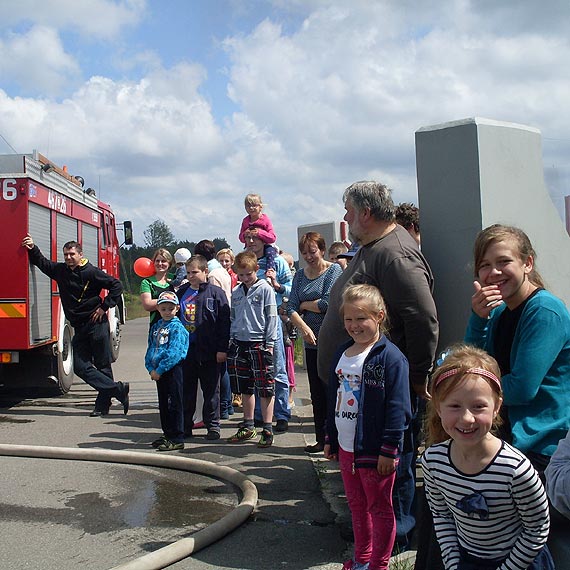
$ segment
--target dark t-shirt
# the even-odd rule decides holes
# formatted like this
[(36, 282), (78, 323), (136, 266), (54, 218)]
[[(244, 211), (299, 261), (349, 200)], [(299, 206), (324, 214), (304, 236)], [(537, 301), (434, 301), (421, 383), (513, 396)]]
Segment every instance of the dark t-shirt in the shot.
[(499, 366), (502, 375), (508, 375), (511, 371), (510, 357), (514, 338), (519, 321), (526, 305), (531, 298), (542, 289), (538, 288), (518, 306), (512, 312), (507, 306), (503, 311), (498, 320), (495, 338), (494, 354)]
[[(531, 298), (542, 289), (538, 288), (519, 305), (512, 312), (507, 306), (500, 316), (497, 325), (494, 347), (494, 356), (499, 366), (502, 376), (510, 374), (511, 370), (511, 365), (510, 358), (515, 334), (522, 314), (526, 305)], [(500, 412), (502, 423), (498, 430), (497, 436), (512, 444), (512, 431), (510, 421), (508, 415), (508, 406), (502, 405)]]

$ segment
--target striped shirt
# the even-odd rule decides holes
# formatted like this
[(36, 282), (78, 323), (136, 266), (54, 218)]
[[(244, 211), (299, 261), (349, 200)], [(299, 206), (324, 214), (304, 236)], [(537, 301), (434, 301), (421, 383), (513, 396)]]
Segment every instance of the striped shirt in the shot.
[[(465, 474), (458, 470), (451, 461), (450, 452), (451, 440), (428, 447), (421, 459), (427, 498), (433, 515), (436, 534), (441, 548), (445, 568), (451, 570), (456, 569), (459, 559), (459, 545), (472, 555), (484, 559), (504, 559), (500, 570), (523, 570), (527, 568), (546, 542), (549, 530), (548, 505), (545, 492), (537, 474), (527, 458), (515, 448), (504, 442), (497, 454), (487, 467), (477, 474)], [(480, 493), (484, 498), (489, 511), (488, 519), (484, 520), (474, 513), (468, 514), (458, 508), (458, 501), (474, 493)]]

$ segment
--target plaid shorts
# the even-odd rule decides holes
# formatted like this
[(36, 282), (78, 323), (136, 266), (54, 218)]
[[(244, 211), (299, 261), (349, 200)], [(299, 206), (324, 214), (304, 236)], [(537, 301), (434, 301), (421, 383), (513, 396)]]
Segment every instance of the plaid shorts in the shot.
[(273, 354), (260, 342), (249, 342), (232, 340), (229, 349), (227, 363), (232, 392), (252, 395), (256, 394), (261, 397), (272, 397), (275, 393), (274, 365)]

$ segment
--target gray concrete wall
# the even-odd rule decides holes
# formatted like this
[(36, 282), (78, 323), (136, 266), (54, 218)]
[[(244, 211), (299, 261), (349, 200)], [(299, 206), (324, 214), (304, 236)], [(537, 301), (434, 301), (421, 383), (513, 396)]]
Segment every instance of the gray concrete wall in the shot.
[(477, 232), (495, 222), (518, 226), (528, 234), (537, 253), (537, 267), (547, 283), (548, 289), (568, 303), (570, 299), (570, 239), (544, 185), (540, 132), (532, 127), (477, 118), (420, 128), (416, 133), (416, 157), (419, 204), (421, 220), (422, 250), (428, 259), (435, 276), (435, 295), (441, 327), (440, 349), (462, 339), (470, 311), (470, 299), (473, 292), (472, 246)]

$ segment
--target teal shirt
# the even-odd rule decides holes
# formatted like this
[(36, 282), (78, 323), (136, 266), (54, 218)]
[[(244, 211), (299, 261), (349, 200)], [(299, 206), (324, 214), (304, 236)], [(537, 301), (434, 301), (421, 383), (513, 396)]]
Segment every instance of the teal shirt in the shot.
[[(531, 451), (549, 456), (553, 454), (559, 440), (565, 436), (570, 426), (570, 314), (562, 301), (547, 291), (541, 290), (528, 300), (524, 308), (514, 336), (510, 359), (511, 372), (501, 378), (505, 405), (509, 406), (509, 418), (512, 423), (513, 445), (523, 452)], [(507, 305), (503, 304), (491, 311), (490, 319), (483, 319), (472, 312), (465, 336), (465, 342), (478, 346), (494, 356), (494, 339), (499, 318)]]

